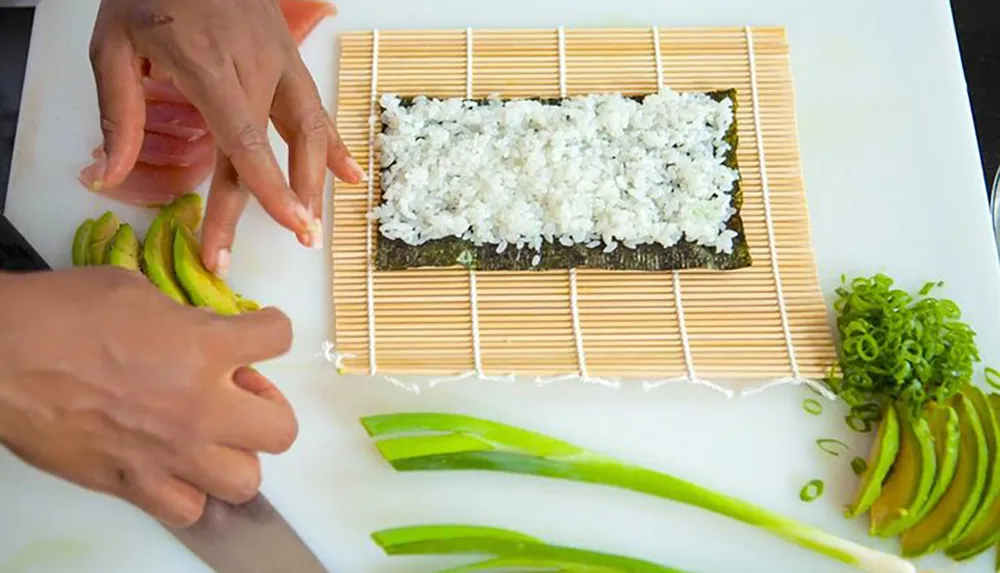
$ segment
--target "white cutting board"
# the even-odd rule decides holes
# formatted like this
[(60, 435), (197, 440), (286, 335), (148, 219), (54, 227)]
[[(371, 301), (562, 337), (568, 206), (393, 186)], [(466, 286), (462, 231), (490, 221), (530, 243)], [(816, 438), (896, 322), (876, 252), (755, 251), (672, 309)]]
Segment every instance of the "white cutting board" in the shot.
[[(855, 482), (845, 459), (825, 456), (814, 445), (815, 438), (840, 437), (866, 453), (868, 439), (845, 429), (842, 404), (830, 405), (820, 418), (805, 416), (800, 405), (808, 390), (789, 386), (730, 400), (710, 389), (673, 385), (648, 393), (566, 383), (545, 386), (460, 382), (413, 395), (380, 380), (339, 377), (320, 355), (330, 318), (328, 254), (303, 249), (253, 206), (241, 223), (231, 280), (241, 292), (285, 309), (296, 325), (293, 352), (265, 369), (290, 397), (301, 422), (300, 438), (289, 453), (264, 460), (264, 490), (330, 569), (339, 573), (419, 572), (465, 559), (417, 559), (384, 557), (367, 535), (378, 528), (443, 521), (516, 528), (554, 542), (641, 557), (699, 572), (833, 573), (851, 570), (741, 524), (668, 502), (603, 488), (517, 476), (477, 474), (396, 474), (374, 453), (356, 420), (360, 415), (419, 409), (452, 411), (488, 417), (544, 431), (621, 458), (672, 472), (873, 546), (894, 548), (867, 538), (862, 521), (846, 521), (840, 514)], [(828, 298), (841, 275), (887, 271), (911, 288), (928, 279), (942, 279), (977, 331), (985, 360), (1000, 357), (1000, 274), (992, 241), (982, 174), (947, 0), (847, 0), (824, 2), (795, 0), (583, 1), (341, 0), (339, 17), (322, 23), (301, 50), (331, 110), (336, 90), (335, 40), (339, 30), (410, 27), (785, 25), (790, 39), (805, 177), (819, 265)], [(37, 13), (7, 209), (10, 218), (53, 266), (67, 267), (72, 232), (82, 219), (112, 208), (144, 229), (149, 216), (86, 193), (74, 177), (100, 138), (87, 43), (98, 0), (42, 0)], [(0, 458), (0, 572), (169, 573), (208, 571), (151, 520), (122, 502), (86, 492), (34, 470), (5, 454)], [(924, 562), (940, 571), (991, 572), (992, 552), (958, 568), (938, 556)], [(799, 487), (817, 476), (827, 481), (826, 496), (809, 505), (798, 500)]]

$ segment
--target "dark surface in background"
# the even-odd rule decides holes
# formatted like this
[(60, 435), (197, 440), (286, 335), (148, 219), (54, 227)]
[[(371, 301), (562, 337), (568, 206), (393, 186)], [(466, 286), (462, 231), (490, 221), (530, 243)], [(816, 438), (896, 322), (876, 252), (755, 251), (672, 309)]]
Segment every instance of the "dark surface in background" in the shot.
[(48, 268), (47, 264), (2, 214), (5, 203), (23, 84), (34, 13), (34, 8), (24, 7), (20, 8), (0, 8), (0, 270), (13, 271), (42, 270)]
[(0, 214), (3, 210), (10, 172), (10, 166), (15, 136), (34, 12), (34, 8), (0, 8)]
[(952, 6), (973, 113), (987, 188), (992, 185), (994, 174), (1000, 165), (1000, 0), (951, 0)]

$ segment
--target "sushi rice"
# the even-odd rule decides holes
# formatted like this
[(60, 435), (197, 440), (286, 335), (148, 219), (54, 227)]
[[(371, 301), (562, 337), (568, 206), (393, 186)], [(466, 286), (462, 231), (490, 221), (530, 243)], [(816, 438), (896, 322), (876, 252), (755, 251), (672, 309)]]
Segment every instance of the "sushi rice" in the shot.
[(460, 98), (436, 99), (418, 96), (406, 105), (395, 93), (381, 95), (383, 130), (377, 140), (382, 166), (382, 201), (370, 216), (378, 221), (381, 235), (415, 245), (446, 237), (459, 237), (476, 245), (498, 245), (497, 253), (509, 248), (540, 250), (543, 241), (603, 248), (605, 252), (654, 242), (669, 248), (683, 239), (730, 254), (737, 234), (726, 225), (735, 212), (731, 195), (739, 174), (724, 164), (730, 148), (724, 138), (733, 121), (733, 102), (728, 98), (718, 101), (702, 93), (679, 93), (667, 90), (643, 97), (641, 101), (616, 94), (590, 94), (548, 103), (531, 100), (502, 100), (491, 96), (484, 103)]

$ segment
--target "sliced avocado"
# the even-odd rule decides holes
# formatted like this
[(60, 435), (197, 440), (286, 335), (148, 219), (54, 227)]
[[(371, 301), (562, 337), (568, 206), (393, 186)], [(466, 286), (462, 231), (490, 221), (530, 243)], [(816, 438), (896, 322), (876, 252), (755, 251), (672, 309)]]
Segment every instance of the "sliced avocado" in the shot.
[[(967, 560), (988, 549), (1000, 539), (1000, 477), (996, 472), (988, 480), (988, 491), (983, 495), (984, 500), (962, 538), (946, 550), (947, 555), (958, 561)], [(998, 446), (1000, 438), (1000, 395), (994, 394), (987, 395), (976, 387), (976, 392), (969, 395), (979, 397), (973, 401), (981, 420), (987, 420), (985, 428), (992, 466), (993, 473), (997, 471)], [(992, 441), (990, 437), (991, 431), (994, 432)]]
[(895, 405), (900, 426), (900, 447), (890, 473), (883, 486), (881, 493), (872, 505), (870, 511), (870, 533), (884, 537), (896, 536), (910, 527), (919, 517), (918, 511), (927, 500), (933, 485), (936, 467), (934, 445), (929, 424), (925, 418), (912, 416), (903, 405)]
[(186, 225), (177, 225), (174, 240), (174, 266), (177, 278), (185, 292), (196, 306), (208, 307), (220, 314), (229, 315), (241, 314), (241, 310), (236, 296), (222, 280), (205, 268), (201, 260), (198, 240)]
[(106, 261), (108, 265), (139, 271), (139, 258), (140, 244), (130, 224), (125, 223), (121, 225), (112, 238), (108, 245), (106, 252)]
[(164, 208), (150, 225), (146, 235), (142, 251), (142, 261), (145, 274), (160, 291), (181, 304), (187, 305), (192, 304), (184, 292), (175, 274), (173, 252), (174, 230), (177, 226), (173, 213)]
[(914, 557), (931, 553), (942, 547), (950, 546), (967, 525), (978, 507), (986, 480), (988, 455), (984, 430), (972, 402), (965, 393), (960, 392), (951, 400), (958, 415), (961, 431), (961, 442), (957, 468), (952, 482), (937, 504), (900, 538), (903, 557)]
[(120, 226), (120, 221), (111, 211), (107, 211), (95, 222), (92, 228), (88, 248), (88, 264), (97, 266), (104, 265), (106, 261), (106, 248), (111, 239)]
[(198, 231), (202, 220), (203, 204), (202, 199), (198, 194), (190, 193), (179, 197), (169, 204), (163, 207), (162, 210), (167, 212), (179, 222), (185, 225), (194, 232)]
[(957, 412), (952, 406), (946, 404), (932, 407), (927, 415), (933, 439), (936, 463), (936, 473), (931, 491), (924, 505), (918, 510), (917, 522), (921, 519), (935, 507), (950, 485), (955, 473), (961, 445), (961, 439), (960, 426)]
[(886, 407), (867, 461), (868, 466), (861, 477), (859, 486), (852, 504), (847, 508), (846, 517), (852, 518), (863, 513), (868, 510), (879, 496), (884, 481), (897, 456), (900, 444), (900, 435), (899, 422), (896, 410), (891, 407)]
[(72, 245), (72, 264), (78, 267), (87, 266), (89, 257), (88, 254), (91, 233), (95, 223), (94, 219), (86, 219), (78, 228), (75, 233)]
[(237, 293), (236, 295), (237, 299), (237, 304), (242, 312), (251, 312), (256, 311), (261, 309), (261, 305), (257, 302), (251, 299), (247, 299)]

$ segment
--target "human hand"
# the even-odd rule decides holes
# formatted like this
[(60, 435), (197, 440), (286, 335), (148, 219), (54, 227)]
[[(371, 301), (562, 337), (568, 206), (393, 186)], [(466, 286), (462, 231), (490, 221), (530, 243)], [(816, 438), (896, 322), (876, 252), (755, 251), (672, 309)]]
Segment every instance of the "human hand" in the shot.
[[(220, 273), (228, 263), (237, 222), (252, 193), (276, 222), (296, 233), (300, 244), (322, 247), (322, 204), (326, 167), (344, 182), (358, 183), (364, 174), (344, 145), (323, 106), (312, 78), (300, 55), (276, 0), (102, 0), (91, 39), (91, 59), (95, 74), (104, 140), (105, 185), (113, 186), (122, 181), (134, 165), (142, 145), (145, 110), (142, 82), (143, 67), (152, 64), (158, 79), (170, 80), (202, 114), (218, 143), (216, 166), (207, 201), (202, 240), (203, 261), (209, 269)], [(269, 119), (289, 146), (289, 177), (287, 183), (267, 137)]]
[(138, 274), (109, 266), (22, 275), (0, 274), (0, 439), (11, 451), (30, 464), (89, 489), (114, 495), (129, 501), (169, 525), (186, 527), (203, 513), (206, 494), (237, 504), (249, 500), (257, 493), (261, 479), (259, 452), (279, 453), (289, 449), (297, 434), (297, 423), (289, 403), (265, 377), (246, 365), (285, 353), (291, 342), (288, 318), (273, 308), (236, 316), (223, 316), (174, 303)]

